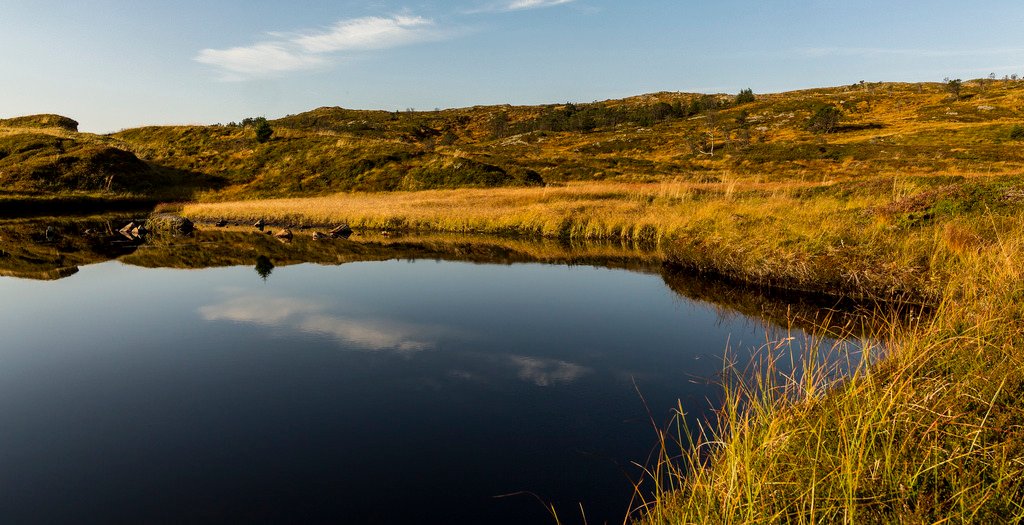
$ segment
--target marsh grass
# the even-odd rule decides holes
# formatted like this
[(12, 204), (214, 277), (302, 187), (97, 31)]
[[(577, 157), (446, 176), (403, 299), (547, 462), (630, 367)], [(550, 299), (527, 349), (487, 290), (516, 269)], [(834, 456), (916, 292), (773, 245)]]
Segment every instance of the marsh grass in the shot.
[(941, 298), (944, 284), (963, 269), (962, 260), (997, 243), (996, 229), (1019, 220), (1021, 200), (1012, 192), (1021, 184), (1018, 177), (977, 177), (943, 178), (940, 192), (933, 177), (880, 177), (844, 183), (784, 181), (766, 182), (733, 177), (707, 184), (681, 181), (653, 183), (579, 183), (540, 188), (466, 189), (411, 192), (338, 194), (327, 197), (192, 203), (184, 206), (182, 213), (196, 219), (253, 222), (261, 218), (280, 225), (323, 226), (346, 222), (362, 230), (472, 233), (579, 240), (611, 240), (664, 249), (671, 265), (765, 286), (821, 292), (871, 299), (935, 303)]
[[(723, 398), (715, 420), (691, 430), (681, 405), (675, 423), (659, 433), (660, 449), (638, 489), (633, 518), (636, 523), (1009, 523), (1024, 520), (1024, 362), (1020, 346), (1023, 337), (1021, 300), (1022, 236), (1020, 219), (1004, 223), (989, 215), (996, 242), (968, 253), (957, 250), (959, 271), (946, 282), (935, 315), (905, 328), (891, 322), (872, 339), (885, 341), (885, 346), (865, 345), (866, 359), (850, 364), (848, 372), (840, 375), (819, 352), (805, 352), (800, 374), (780, 373), (777, 359), (754, 371), (729, 363)], [(789, 343), (784, 341), (769, 348), (775, 352)]]

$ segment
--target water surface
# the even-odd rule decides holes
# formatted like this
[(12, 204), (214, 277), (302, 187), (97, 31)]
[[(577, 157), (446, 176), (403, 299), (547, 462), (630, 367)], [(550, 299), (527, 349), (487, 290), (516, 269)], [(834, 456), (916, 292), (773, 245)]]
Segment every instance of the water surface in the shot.
[[(346, 522), (351, 523), (548, 523), (551, 519), (536, 498), (555, 505), (568, 524), (582, 502), (590, 523), (620, 522), (631, 501), (632, 485), (656, 441), (650, 418), (664, 425), (678, 401), (696, 417), (708, 414), (717, 392), (713, 384), (727, 346), (741, 356), (788, 333), (769, 322), (684, 296), (702, 285), (669, 281), (649, 265), (647, 273), (583, 265), (489, 264), (404, 257), (381, 246), (368, 261), (334, 265), (289, 262), (254, 269), (256, 246), (244, 265), (181, 270), (182, 248), (141, 247), (130, 257), (83, 265), (72, 276), (52, 281), (0, 277), (0, 517), (4, 523)], [(751, 298), (756, 310), (768, 313), (765, 303)]]

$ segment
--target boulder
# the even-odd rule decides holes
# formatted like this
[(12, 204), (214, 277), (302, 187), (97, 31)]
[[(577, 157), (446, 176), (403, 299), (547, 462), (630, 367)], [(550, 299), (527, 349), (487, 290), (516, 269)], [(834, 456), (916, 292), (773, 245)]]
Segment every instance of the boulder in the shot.
[(266, 225), (262, 218), (254, 222), (253, 226), (259, 230), (262, 231)]
[(290, 239), (294, 236), (290, 229), (286, 228), (281, 230), (274, 234), (275, 237), (279, 239)]
[(195, 230), (195, 226), (193, 222), (186, 218), (182, 217), (175, 221), (174, 228), (178, 232), (186, 235), (190, 233)]
[(314, 240), (321, 240), (329, 238), (329, 236), (328, 235), (318, 231), (317, 231), (313, 233), (312, 238)]
[(222, 219), (216, 223), (215, 226), (218, 227), (223, 227), (227, 226), (228, 222), (228, 221)]
[(350, 226), (346, 223), (337, 227), (330, 231), (330, 235), (335, 238), (348, 238), (353, 232)]

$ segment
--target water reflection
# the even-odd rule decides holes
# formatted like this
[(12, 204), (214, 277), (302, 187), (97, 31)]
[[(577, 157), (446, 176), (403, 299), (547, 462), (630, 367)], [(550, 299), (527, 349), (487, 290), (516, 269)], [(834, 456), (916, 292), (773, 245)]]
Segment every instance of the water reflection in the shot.
[(263, 255), (259, 255), (256, 260), (254, 269), (265, 283), (271, 274), (275, 266), (269, 258)]
[(867, 330), (872, 317), (842, 303), (748, 288), (665, 271), (657, 254), (609, 244), (581, 245), (453, 236), (315, 241), (298, 231), (289, 245), (244, 229), (205, 229), (186, 237), (155, 233), (138, 245), (86, 233), (88, 227), (116, 233), (121, 217), (84, 226), (54, 222), (50, 241), (45, 223), (0, 224), (0, 272), (35, 279), (67, 267), (81, 270), (56, 284), (0, 277), (0, 308), (0, 489), (0, 522), (69, 522), (88, 514), (98, 522), (212, 522), (295, 521), (371, 523), (547, 523), (546, 510), (532, 500), (494, 497), (527, 490), (565, 510), (585, 507), (591, 523), (621, 521), (642, 463), (656, 440), (649, 419), (667, 421), (678, 402), (695, 417), (712, 413), (725, 347), (734, 348), (734, 359), (749, 359), (763, 343), (829, 326), (832, 334)]
[(581, 365), (560, 360), (521, 356), (510, 356), (509, 360), (518, 370), (518, 377), (541, 387), (546, 387), (559, 384), (571, 383), (594, 371), (589, 368)]
[(200, 307), (198, 311), (205, 321), (230, 321), (270, 326), (277, 328), (329, 336), (350, 348), (375, 351), (388, 350), (406, 353), (428, 350), (436, 346), (436, 338), (450, 331), (444, 327), (398, 322), (387, 319), (347, 318), (332, 314), (327, 305), (300, 298), (282, 297), (228, 290), (223, 293), (228, 296), (220, 303)]

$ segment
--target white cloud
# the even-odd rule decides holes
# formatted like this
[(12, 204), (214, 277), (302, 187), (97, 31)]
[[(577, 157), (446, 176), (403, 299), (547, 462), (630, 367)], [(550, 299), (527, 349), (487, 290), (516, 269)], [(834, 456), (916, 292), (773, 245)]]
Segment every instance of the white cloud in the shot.
[(505, 9), (511, 11), (547, 7), (570, 3), (575, 0), (514, 0), (506, 5)]
[(218, 68), (223, 72), (225, 80), (241, 80), (270, 76), (292, 71), (307, 70), (329, 65), (333, 54), (349, 51), (378, 50), (447, 38), (449, 33), (439, 30), (433, 21), (422, 17), (397, 15), (392, 17), (364, 17), (339, 21), (327, 30), (288, 35), (279, 32), (268, 35), (276, 39), (247, 46), (239, 46), (226, 49), (203, 49), (194, 57), (195, 61)]
[(422, 17), (397, 16), (390, 18), (368, 17), (339, 21), (327, 32), (306, 35), (294, 39), (293, 42), (309, 53), (327, 53), (354, 50), (382, 49), (405, 45), (440, 37), (438, 33), (432, 30), (433, 22)]

